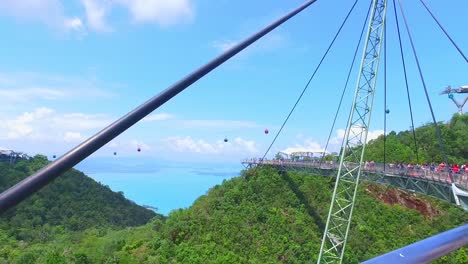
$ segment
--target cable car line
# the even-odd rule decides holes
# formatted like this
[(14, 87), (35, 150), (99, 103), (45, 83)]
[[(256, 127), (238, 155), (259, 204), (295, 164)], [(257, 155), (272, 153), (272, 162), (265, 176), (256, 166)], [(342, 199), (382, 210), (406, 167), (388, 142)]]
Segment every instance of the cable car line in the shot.
[(384, 32), (383, 34), (384, 42), (383, 46), (384, 50), (384, 54), (383, 58), (384, 58), (383, 62), (384, 66), (384, 73), (383, 71), (384, 77), (384, 124), (383, 145), (383, 170), (385, 173), (386, 163), (386, 131), (387, 119), (387, 115), (389, 112), (387, 105), (387, 23), (385, 23), (384, 26)]
[(415, 146), (415, 151), (417, 163), (419, 163), (418, 147), (416, 139), (415, 129), (413, 115), (412, 107), (409, 89), (406, 66), (404, 55), (401, 38), (399, 23), (395, 4), (394, 6), (394, 12), (396, 21), (396, 25), (398, 34), (399, 46), (403, 69), (405, 81), (406, 90), (409, 109), (411, 121), (411, 128), (413, 136), (413, 138)]
[[(447, 164), (446, 168), (449, 174), (449, 178), (453, 183), (453, 177), (450, 169), (449, 168), (449, 164), (442, 139), (440, 129), (437, 123), (432, 106), (427, 89), (427, 88), (419, 61), (416, 51), (415, 45), (414, 45), (412, 37), (402, 5), (401, 0), (398, 0), (400, 9), (404, 22), (411, 45), (412, 49), (416, 62), (420, 78), (423, 86), (427, 101), (431, 114), (436, 131), (437, 137), (438, 137), (439, 145), (441, 149), (445, 164)], [(395, 6), (395, 0), (393, 0), (394, 4)]]
[(468, 58), (466, 57), (462, 51), (444, 28), (435, 16), (431, 11), (424, 1), (422, 0), (420, 0), (420, 1), (431, 16), (434, 19), (441, 29), (445, 34), (458, 51), (465, 60), (467, 62), (468, 62)]
[(330, 142), (339, 112), (341, 108), (342, 102), (346, 91), (348, 87), (349, 82), (351, 75), (359, 50), (360, 45), (366, 29), (367, 22), (369, 18), (370, 13), (372, 6), (372, 2), (370, 2), (366, 17), (363, 25), (359, 39), (357, 43), (354, 55), (351, 63), (350, 66), (345, 84), (343, 89), (337, 109), (334, 118), (324, 149), (322, 156), (319, 163), (319, 168), (322, 164), (324, 159)]
[(342, 23), (328, 47), (326, 51), (322, 57), (320, 61), (316, 67), (313, 73), (309, 79), (295, 103), (289, 112), (289, 113), (282, 124), (271, 143), (265, 152), (263, 156), (260, 161), (260, 165), (262, 163), (268, 153), (285, 126), (298, 104), (307, 90), (311, 82), (312, 81), (329, 52), (347, 21), (350, 15), (354, 9), (356, 5), (359, 0), (355, 0), (355, 1)]

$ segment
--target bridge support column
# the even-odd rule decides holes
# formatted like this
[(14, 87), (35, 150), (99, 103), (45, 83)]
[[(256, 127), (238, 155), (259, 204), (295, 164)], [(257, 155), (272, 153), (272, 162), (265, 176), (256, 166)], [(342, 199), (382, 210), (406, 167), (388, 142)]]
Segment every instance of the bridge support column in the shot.
[(334, 190), (317, 264), (318, 263), (341, 263), (343, 259), (345, 247), (350, 226), (356, 195), (366, 143), (373, 103), (381, 49), (384, 35), (384, 28), (387, 6), (387, 0), (373, 0), (373, 4), (367, 34), (357, 85), (353, 102), (342, 147), (341, 157)]

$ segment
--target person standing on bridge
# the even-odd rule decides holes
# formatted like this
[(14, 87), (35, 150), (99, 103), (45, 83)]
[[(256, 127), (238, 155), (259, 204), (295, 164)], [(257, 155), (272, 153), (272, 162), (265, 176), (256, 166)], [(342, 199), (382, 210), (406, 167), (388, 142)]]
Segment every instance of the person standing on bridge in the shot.
[(440, 172), (443, 172), (445, 169), (446, 164), (444, 163), (440, 163), (437, 170)]

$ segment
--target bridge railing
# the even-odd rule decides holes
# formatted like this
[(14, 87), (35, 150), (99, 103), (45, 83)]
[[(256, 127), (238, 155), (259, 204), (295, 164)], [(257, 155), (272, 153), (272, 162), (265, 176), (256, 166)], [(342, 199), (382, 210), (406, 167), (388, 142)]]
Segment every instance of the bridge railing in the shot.
[(398, 263), (406, 263), (410, 264), (423, 263), (428, 263), (433, 260), (434, 260), (468, 244), (468, 224), (444, 232), (406, 246), (385, 254), (364, 262), (362, 264)]
[[(436, 168), (432, 170), (429, 166), (415, 166), (411, 165), (401, 166), (389, 163), (390, 164), (373, 163), (363, 164), (362, 170), (367, 173), (376, 173), (390, 175), (395, 175), (419, 178), (429, 180), (451, 184), (451, 182), (448, 171), (441, 171), (440, 169)], [(314, 160), (309, 161), (293, 160), (266, 160), (252, 158), (243, 160), (242, 163), (262, 164), (266, 164), (280, 166), (295, 166), (325, 169), (338, 169), (340, 163), (332, 161), (324, 161), (322, 162)], [(466, 170), (456, 173), (452, 173), (453, 181), (456, 184), (463, 187), (468, 188), (468, 173)]]

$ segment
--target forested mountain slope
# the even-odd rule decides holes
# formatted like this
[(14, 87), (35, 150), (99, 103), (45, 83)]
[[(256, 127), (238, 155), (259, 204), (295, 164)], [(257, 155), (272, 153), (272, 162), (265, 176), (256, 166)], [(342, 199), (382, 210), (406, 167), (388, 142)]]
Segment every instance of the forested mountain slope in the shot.
[[(42, 243), (36, 243), (22, 248), (21, 253), (3, 253), (5, 258), (23, 263), (30, 260), (40, 263), (308, 263), (316, 262), (332, 192), (333, 178), (297, 174), (281, 174), (272, 168), (245, 171), (242, 176), (223, 182), (198, 199), (190, 208), (172, 211), (166, 219), (155, 218), (146, 225), (130, 229), (114, 230), (92, 229), (82, 232), (63, 233)], [(390, 187), (362, 184), (359, 189), (355, 211), (344, 263), (356, 263), (384, 253), (468, 222), (468, 214), (458, 208), (440, 201), (410, 193), (398, 191)], [(443, 258), (435, 263), (468, 263), (468, 250), (464, 248)], [(21, 248), (21, 243), (14, 240), (10, 250)]]
[[(143, 225), (157, 215), (152, 211), (144, 208), (125, 198), (122, 193), (114, 193), (107, 187), (96, 182), (79, 171), (71, 169), (38, 192), (1, 216), (0, 221), (0, 230), (19, 240), (30, 241), (43, 238), (49, 234), (52, 228), (59, 227), (66, 231), (79, 231), (94, 227), (123, 227)], [(49, 162), (45, 156), (38, 155), (33, 158), (22, 160), (11, 166), (7, 163), (0, 161), (0, 191), (5, 190), (44, 166)]]
[[(415, 129), (416, 145), (412, 130), (403, 131), (398, 133), (393, 131), (388, 134), (386, 138), (386, 161), (394, 163), (398, 162), (418, 164), (416, 163), (440, 163), (444, 161), (436, 132), (434, 125), (430, 123)], [(448, 123), (439, 122), (440, 131), (446, 154), (451, 164), (468, 164), (468, 114), (460, 115), (456, 113)], [(383, 162), (383, 154), (384, 137), (382, 136), (374, 140), (370, 141), (366, 148), (365, 156), (365, 160), (373, 160), (376, 162)]]

